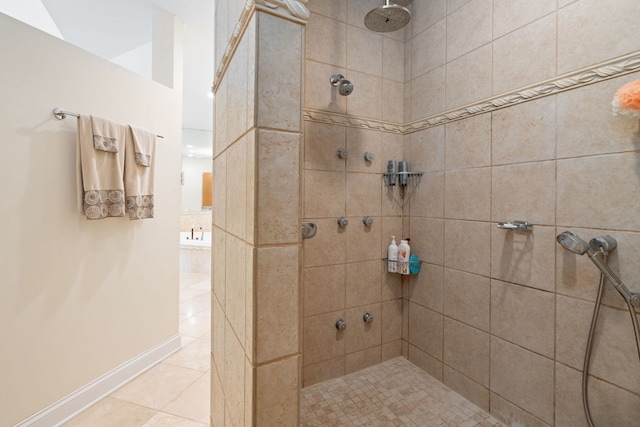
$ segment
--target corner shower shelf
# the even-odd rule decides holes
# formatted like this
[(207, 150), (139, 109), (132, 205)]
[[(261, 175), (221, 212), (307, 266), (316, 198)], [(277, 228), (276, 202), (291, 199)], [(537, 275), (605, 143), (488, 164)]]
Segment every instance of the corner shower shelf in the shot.
[[(396, 182), (395, 186), (400, 187), (414, 187), (414, 188), (418, 186), (422, 177), (424, 173), (422, 172), (398, 172), (393, 174), (383, 173), (384, 181), (385, 185), (391, 187), (389, 183), (389, 177), (393, 176), (397, 176)], [(403, 177), (406, 178), (406, 184), (402, 185), (400, 183)]]
[[(399, 274), (404, 275), (399, 272), (400, 266), (399, 268), (400, 261), (392, 261), (387, 258), (383, 258), (383, 262), (385, 263), (385, 268), (386, 272), (391, 273)], [(418, 260), (419, 261), (412, 260), (405, 263), (409, 265), (409, 275), (414, 275), (420, 272), (420, 267), (424, 261)], [(389, 271), (389, 263), (397, 265), (396, 271)], [(416, 271), (416, 265), (418, 266)], [(415, 272), (411, 271), (414, 270)]]

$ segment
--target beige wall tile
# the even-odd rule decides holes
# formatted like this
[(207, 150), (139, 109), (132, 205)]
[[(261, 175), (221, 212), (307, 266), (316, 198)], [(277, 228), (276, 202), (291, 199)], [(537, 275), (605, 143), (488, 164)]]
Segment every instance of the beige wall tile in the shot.
[(305, 366), (303, 370), (303, 388), (324, 381), (342, 376), (346, 374), (346, 356), (342, 356), (317, 363)]
[(492, 220), (498, 222), (517, 220), (527, 221), (532, 224), (551, 225), (555, 223), (556, 171), (556, 163), (552, 161), (501, 166), (492, 168)]
[(247, 130), (248, 102), (249, 93), (248, 82), (248, 76), (249, 72), (248, 67), (249, 56), (255, 54), (254, 50), (249, 48), (256, 48), (250, 45), (248, 38), (243, 38), (231, 60), (225, 76), (227, 80), (227, 91), (226, 110), (227, 135), (229, 142), (233, 142)]
[(556, 336), (556, 361), (572, 367), (576, 369), (582, 369), (583, 365), (584, 356), (590, 324), (593, 312), (594, 303), (574, 298), (556, 295), (556, 318), (555, 322)]
[(344, 22), (346, 21), (347, 13), (347, 2), (341, 1), (342, 2), (337, 2), (333, 0), (317, 0), (307, 3), (307, 6), (310, 11)]
[(411, 81), (410, 97), (411, 101), (410, 106), (411, 116), (411, 121), (419, 120), (429, 116), (437, 114), (441, 112), (445, 109), (445, 67), (441, 66), (417, 77)]
[(381, 347), (381, 358), (382, 362), (398, 357), (402, 356), (401, 346), (402, 340), (396, 340), (387, 343), (383, 343)]
[(227, 327), (225, 335), (225, 355), (224, 374), (225, 378), (223, 381), (224, 392), (226, 400), (225, 405), (228, 411), (233, 424), (236, 425), (243, 425), (244, 421), (245, 409), (244, 405), (245, 401), (244, 391), (245, 383), (245, 355), (241, 344), (231, 328)]
[(444, 372), (443, 383), (485, 411), (489, 411), (489, 390), (477, 383), (471, 380), (466, 376), (461, 374), (445, 365), (444, 368)]
[(381, 316), (380, 320), (381, 324), (381, 342), (386, 343), (399, 340), (402, 336), (402, 299), (396, 299), (394, 300), (385, 301), (381, 303)]
[(637, 120), (631, 120), (624, 117), (612, 115), (611, 101), (616, 91), (625, 84), (636, 79), (640, 78), (640, 72), (559, 94), (557, 98), (558, 106), (558, 127), (557, 154), (558, 158), (632, 151), (637, 149), (639, 140)]
[(226, 203), (227, 181), (226, 177), (227, 173), (227, 156), (225, 152), (215, 158), (213, 169), (213, 181), (215, 202), (212, 208), (212, 216), (213, 224), (221, 228), (226, 228)]
[(304, 149), (305, 153), (304, 164), (305, 169), (309, 169), (329, 171), (344, 171), (346, 164), (344, 160), (339, 158), (336, 153), (339, 148), (346, 148), (346, 127), (305, 121), (304, 144)]
[(525, 0), (494, 0), (493, 5), (493, 35), (494, 39), (502, 36), (535, 20), (556, 10), (556, 0), (544, 0), (533, 2)]
[(491, 216), (490, 208), (491, 204), (491, 168), (476, 168), (447, 171), (445, 175), (445, 217), (455, 219), (480, 220), (488, 221)]
[(345, 339), (346, 331), (338, 331), (335, 326), (336, 321), (340, 318), (346, 321), (345, 311), (338, 311), (305, 318), (303, 322), (304, 326), (304, 332), (303, 359), (305, 367), (312, 364), (328, 360), (336, 357), (345, 355)]
[(382, 120), (395, 123), (403, 123), (404, 115), (404, 84), (400, 82), (384, 79), (383, 82), (382, 95), (381, 95), (384, 100), (382, 107)]
[[(379, 173), (381, 169), (381, 164), (383, 161), (381, 153), (382, 147), (382, 133), (366, 129), (350, 128), (346, 128), (346, 146), (349, 155), (346, 161), (347, 171), (352, 172), (360, 172)], [(364, 157), (364, 152), (371, 152), (374, 156), (373, 161), (367, 161)], [(333, 152), (334, 155), (337, 159), (337, 155)]]
[(349, 308), (363, 305), (364, 304), (371, 304), (380, 302), (381, 292), (381, 277), (380, 272), (381, 268), (381, 264), (380, 260), (375, 260), (371, 261), (359, 262), (346, 264), (346, 283), (345, 287), (346, 291), (346, 307)]
[(243, 137), (229, 148), (227, 152), (227, 164), (234, 166), (227, 169), (226, 206), (226, 227), (228, 231), (242, 238), (246, 238), (247, 199), (249, 195), (247, 193), (247, 138)]
[[(614, 426), (634, 425), (640, 415), (640, 398), (636, 395), (596, 378), (589, 377), (589, 399), (591, 414), (595, 425), (610, 425)], [(587, 424), (580, 398), (581, 394), (581, 372), (556, 363), (556, 425), (583, 425)]]
[[(252, 363), (254, 359), (255, 329), (256, 318), (255, 315), (256, 311), (255, 284), (254, 280), (257, 263), (256, 258), (257, 249), (248, 245), (245, 248), (245, 337), (244, 344), (245, 354), (248, 355), (248, 362)], [(298, 311), (299, 301), (293, 308), (294, 311)], [(296, 286), (298, 279), (296, 277)]]
[(347, 374), (358, 371), (377, 364), (381, 363), (381, 346), (376, 346), (370, 348), (352, 353), (346, 355), (346, 372)]
[(425, 172), (421, 179), (419, 184), (410, 196), (410, 214), (413, 216), (440, 218), (444, 218), (445, 196), (445, 173), (441, 172)]
[(376, 119), (382, 119), (382, 113), (383, 99), (381, 95), (382, 91), (382, 78), (363, 73), (350, 70), (345, 78), (353, 83), (354, 89), (347, 99), (347, 114), (355, 116)]
[(450, 109), (489, 97), (492, 93), (492, 50), (491, 45), (485, 45), (462, 56), (448, 63), (446, 67), (446, 108)]
[(492, 147), (492, 164), (496, 165), (512, 163), (540, 161), (553, 159), (555, 155), (556, 143), (556, 96), (552, 96), (516, 105), (512, 107), (492, 112), (492, 125), (491, 129)]
[(492, 0), (473, 0), (447, 16), (447, 61), (451, 61), (479, 47), (491, 42), (492, 38)]
[(491, 275), (495, 278), (548, 291), (555, 291), (555, 241), (556, 231), (555, 227), (536, 226), (533, 232), (521, 233), (492, 227), (491, 258)]
[(261, 363), (297, 353), (299, 348), (299, 323), (300, 314), (298, 310), (299, 303), (298, 282), (299, 271), (298, 246), (294, 246), (257, 249), (257, 260), (256, 268), (257, 274), (255, 286), (256, 297), (255, 348), (256, 362)]
[(300, 357), (296, 356), (256, 368), (256, 399), (255, 403), (256, 411), (256, 425), (298, 425), (299, 397), (299, 385), (298, 381), (299, 363)]
[(346, 232), (339, 227), (335, 218), (323, 219), (313, 221), (317, 224), (317, 233), (312, 239), (303, 239), (303, 251), (304, 267), (310, 267), (339, 264), (344, 263), (346, 252)]
[(409, 342), (438, 360), (442, 360), (443, 346), (443, 316), (440, 314), (414, 303), (409, 303)]
[(386, 79), (398, 82), (405, 82), (405, 75), (404, 65), (405, 57), (405, 47), (403, 42), (387, 37), (383, 37), (382, 53), (383, 55), (383, 72), (382, 76)]
[(444, 269), (444, 314), (447, 316), (472, 326), (486, 332), (490, 331), (490, 279), (485, 277), (450, 269)]
[(347, 28), (347, 69), (370, 74), (381, 77), (382, 76), (383, 50), (383, 38), (381, 34), (349, 25)]
[(550, 425), (544, 422), (515, 405), (499, 396), (491, 392), (490, 399), (491, 414), (495, 416), (508, 425), (520, 425), (528, 427), (550, 427)]
[(225, 294), (226, 266), (226, 233), (217, 228), (213, 228), (212, 233), (212, 283), (213, 295), (221, 304), (225, 304), (226, 299)]
[(411, 6), (412, 13), (411, 32), (411, 36), (414, 37), (428, 28), (445, 18), (447, 11), (446, 4), (446, 0), (437, 0), (426, 2), (418, 1), (414, 1)]
[(468, 221), (445, 220), (444, 241), (444, 266), (451, 268), (487, 276), (490, 274), (490, 251), (481, 249), (489, 247), (490, 243), (491, 224), (482, 222)]
[(555, 76), (556, 72), (556, 14), (550, 14), (494, 41), (493, 46), (493, 94), (498, 94), (544, 80)]
[[(312, 13), (312, 14), (306, 26), (306, 58), (340, 67), (346, 67), (347, 63), (347, 24), (318, 14)], [(327, 75), (327, 83), (330, 76), (331, 75)]]
[[(213, 361), (211, 368), (212, 371), (216, 371), (220, 377), (221, 381), (227, 380), (224, 373), (225, 367), (225, 348), (226, 338), (225, 333), (227, 326), (224, 312), (217, 300), (213, 299), (212, 302), (212, 317), (211, 336), (212, 334), (211, 350)], [(221, 383), (221, 387), (225, 388), (227, 384)]]
[(424, 352), (415, 346), (409, 344), (407, 349), (408, 353), (408, 360), (438, 380), (442, 381), (443, 377), (443, 365), (441, 361)]
[(303, 269), (303, 277), (304, 295), (303, 300), (304, 316), (306, 317), (318, 314), (340, 310), (345, 308), (345, 264), (331, 266), (308, 268)]
[(377, 263), (377, 272), (381, 271), (382, 267), (381, 258), (381, 250), (382, 246), (381, 237), (381, 224), (380, 217), (374, 217), (372, 226), (366, 226), (363, 222), (363, 217), (348, 217), (349, 224), (346, 228), (346, 255), (344, 259), (346, 262), (371, 261), (375, 260)]
[(245, 342), (245, 333), (246, 309), (245, 305), (246, 283), (246, 247), (245, 243), (232, 236), (228, 236), (226, 248), (226, 291), (225, 312), (234, 331), (241, 343)]
[(442, 2), (446, 2), (446, 6), (447, 12), (448, 13), (450, 14), (471, 1), (472, 0), (445, 0)]
[(357, 173), (347, 173), (346, 180), (346, 211), (348, 216), (379, 216), (381, 212), (381, 194), (382, 180), (379, 174)]
[(224, 425), (225, 401), (221, 383), (217, 372), (212, 371), (211, 376), (211, 394), (210, 398), (211, 402), (211, 424), (216, 427)]
[[(305, 95), (304, 104), (305, 108), (315, 109), (341, 113), (346, 113), (347, 98), (338, 94), (337, 88), (333, 87), (329, 81), (330, 77), (335, 74), (340, 74), (345, 75), (347, 71), (342, 67), (325, 64), (309, 60), (305, 60)], [(348, 80), (352, 77), (346, 76)], [(309, 37), (307, 32), (307, 39)]]
[(417, 170), (425, 172), (432, 171), (441, 171), (445, 169), (445, 126), (438, 126), (410, 134), (410, 148), (412, 163)]
[[(637, 170), (638, 159), (640, 154), (636, 153), (596, 156), (562, 160), (558, 160), (558, 191), (557, 224), (581, 227), (632, 230), (640, 230), (640, 218), (636, 213), (640, 207), (640, 200), (634, 190), (640, 180)], [(598, 175), (598, 181), (597, 185), (584, 186), (584, 178)], [(595, 200), (605, 200), (607, 203), (594, 203)], [(616, 214), (612, 215), (613, 210)]]
[[(344, 173), (340, 172), (331, 172), (306, 170), (304, 180), (304, 218), (316, 218), (344, 216), (346, 212), (345, 201), (345, 196), (346, 178)], [(284, 183), (279, 184), (284, 185)]]
[(492, 135), (491, 114), (483, 114), (477, 116), (447, 124), (445, 127), (446, 137), (446, 169), (453, 169), (486, 166), (491, 165)]
[(229, 24), (229, 0), (219, 0), (216, 2), (215, 15), (215, 41), (214, 39), (215, 45), (215, 69), (217, 70), (220, 64), (228, 42), (230, 33)]
[(451, 319), (445, 317), (444, 322), (444, 364), (451, 367), (484, 387), (489, 387), (489, 369), (490, 355), (489, 334)]
[(418, 275), (411, 275), (408, 288), (408, 298), (413, 302), (428, 308), (439, 313), (443, 313), (443, 299), (444, 275), (442, 266), (425, 263), (423, 263)]
[(258, 244), (278, 244), (298, 242), (300, 238), (299, 222), (300, 190), (300, 135), (296, 134), (277, 132), (259, 131), (258, 138), (258, 207), (257, 216)]
[[(582, 0), (571, 4), (559, 10), (558, 15), (558, 73), (561, 74), (636, 50), (637, 46), (636, 32), (634, 27), (635, 19), (640, 13), (640, 4), (633, 0), (621, 0), (615, 3), (615, 7), (610, 7), (607, 13), (602, 13), (602, 2), (595, 0)], [(588, 38), (593, 42), (585, 44), (584, 40)]]
[[(303, 33), (301, 25), (264, 13), (259, 14), (260, 36), (258, 40), (256, 71), (257, 75), (257, 91), (256, 96), (257, 122), (258, 126), (293, 131), (301, 131), (301, 105), (302, 71)], [(286, 45), (286, 49), (281, 48)]]
[[(351, 353), (375, 346), (380, 346), (381, 342), (381, 303), (375, 303), (347, 309), (346, 314), (347, 329), (345, 330), (346, 338), (346, 352)], [(362, 316), (367, 312), (373, 315), (374, 320), (370, 323), (365, 323)]]
[(549, 424), (553, 424), (554, 400), (554, 364), (551, 360), (492, 336), (491, 341), (491, 357), (490, 376), (491, 390), (508, 401), (518, 406)]
[(422, 32), (416, 35), (411, 42), (411, 78), (413, 79), (429, 71), (442, 66), (446, 64), (446, 50), (447, 46), (446, 41), (446, 20), (443, 19)]
[(410, 225), (412, 238), (411, 243), (411, 252), (417, 255), (422, 261), (436, 264), (443, 265), (444, 261), (444, 220), (440, 219), (433, 219), (410, 217)]
[(492, 280), (491, 285), (491, 334), (498, 337), (550, 358), (554, 358), (555, 350), (554, 324), (555, 312), (555, 294), (503, 282)]

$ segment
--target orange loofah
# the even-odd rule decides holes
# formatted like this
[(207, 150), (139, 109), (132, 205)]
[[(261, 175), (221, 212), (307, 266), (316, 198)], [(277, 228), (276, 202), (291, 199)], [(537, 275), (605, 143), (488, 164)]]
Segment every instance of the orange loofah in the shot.
[(612, 103), (614, 114), (618, 114), (630, 117), (637, 117), (640, 113), (640, 79), (626, 84), (619, 89), (615, 94)]

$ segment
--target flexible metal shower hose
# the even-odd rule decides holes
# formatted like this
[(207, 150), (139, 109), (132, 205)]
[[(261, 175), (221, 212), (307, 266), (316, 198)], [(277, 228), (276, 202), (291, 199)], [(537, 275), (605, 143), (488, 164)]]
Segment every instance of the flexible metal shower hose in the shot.
[[(588, 399), (588, 389), (587, 385), (588, 377), (588, 372), (592, 349), (593, 339), (597, 324), (604, 288), (605, 276), (602, 272), (600, 276), (598, 292), (591, 323), (585, 355), (583, 367), (582, 384), (582, 388), (583, 404), (586, 417), (590, 427), (595, 427), (591, 416)], [(640, 361), (640, 330), (634, 308), (629, 300), (625, 300), (631, 317), (635, 335), (636, 345)], [(603, 252), (603, 261), (607, 263), (607, 255)]]

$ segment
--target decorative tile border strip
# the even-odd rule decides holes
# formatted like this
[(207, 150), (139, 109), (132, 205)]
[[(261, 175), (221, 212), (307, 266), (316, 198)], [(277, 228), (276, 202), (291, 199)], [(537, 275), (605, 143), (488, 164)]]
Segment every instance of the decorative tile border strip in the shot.
[(303, 114), (303, 120), (328, 124), (333, 124), (379, 131), (393, 133), (401, 135), (405, 133), (402, 124), (381, 121), (374, 119), (369, 119), (352, 116), (337, 113), (308, 109), (304, 109)]
[(402, 134), (410, 134), (418, 131), (515, 105), (521, 103), (567, 91), (634, 72), (640, 71), (640, 50), (636, 52), (607, 61), (523, 88), (454, 109), (404, 125), (328, 112), (305, 109), (303, 115), (304, 120), (336, 124)]
[(257, 10), (272, 14), (304, 25), (310, 17), (310, 12), (305, 5), (309, 0), (247, 0), (244, 6), (239, 19), (233, 31), (215, 75), (212, 90), (215, 95), (237, 48), (255, 11)]

